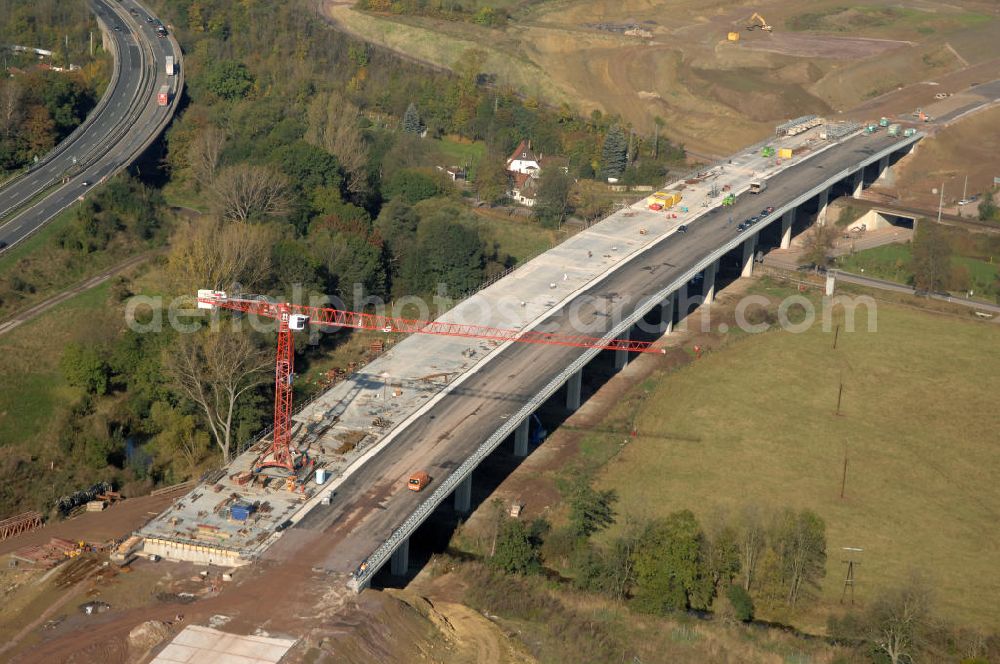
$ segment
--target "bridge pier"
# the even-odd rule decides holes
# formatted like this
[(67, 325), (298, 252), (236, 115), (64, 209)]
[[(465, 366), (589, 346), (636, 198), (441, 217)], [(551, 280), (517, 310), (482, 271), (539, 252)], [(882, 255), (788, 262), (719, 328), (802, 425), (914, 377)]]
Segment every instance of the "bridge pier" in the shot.
[(828, 207), (830, 189), (828, 188), (820, 192), (818, 197), (819, 199), (819, 207), (816, 220), (816, 224), (821, 226), (825, 225)]
[(864, 180), (864, 169), (860, 169), (853, 174), (853, 189), (852, 198), (860, 198), (863, 192)]
[(714, 300), (715, 295), (716, 277), (720, 261), (716, 260), (706, 267), (704, 271), (703, 282), (703, 304), (710, 305)]
[(526, 457), (528, 453), (529, 432), (530, 422), (530, 416), (528, 416), (516, 427), (514, 434), (514, 455), (517, 457)]
[[(572, 374), (568, 379), (566, 383), (567, 392), (566, 403), (566, 407), (570, 412), (574, 412), (579, 409), (581, 402), (582, 376), (582, 368)], [(617, 353), (623, 352), (621, 351), (614, 351)], [(627, 357), (627, 352), (624, 353)]]
[(792, 227), (794, 223), (796, 215), (796, 208), (792, 208), (783, 215), (781, 221), (781, 234), (780, 249), (788, 249), (791, 243)]
[(406, 576), (409, 566), (409, 538), (404, 539), (393, 553), (390, 560), (390, 573), (394, 576)]
[(878, 163), (878, 168), (879, 170), (877, 180), (882, 182), (890, 177), (889, 155), (887, 155), (880, 159)]
[(758, 235), (754, 234), (747, 238), (743, 245), (743, 251), (741, 277), (746, 278), (752, 276), (754, 264), (754, 255), (758, 239)]
[(673, 329), (673, 322), (676, 294), (668, 295), (661, 304), (661, 327), (664, 335), (668, 335), (672, 333)]
[[(622, 370), (627, 365), (629, 358), (629, 352), (622, 350), (614, 350), (614, 369), (616, 372)], [(621, 338), (627, 340), (631, 338), (631, 328), (629, 328)]]
[(472, 473), (459, 483), (454, 492), (454, 508), (456, 512), (463, 514), (468, 514), (471, 510)]

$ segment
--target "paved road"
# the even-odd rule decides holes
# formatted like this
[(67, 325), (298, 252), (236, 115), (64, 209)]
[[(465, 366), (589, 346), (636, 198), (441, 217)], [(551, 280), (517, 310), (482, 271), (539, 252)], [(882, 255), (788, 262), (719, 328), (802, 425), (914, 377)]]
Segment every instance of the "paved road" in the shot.
[[(156, 93), (160, 86), (169, 83), (172, 88), (179, 85), (179, 76), (168, 78), (165, 71), (165, 56), (172, 55), (179, 61), (179, 49), (173, 38), (158, 38), (152, 25), (146, 21), (147, 12), (131, 1), (90, 0), (92, 7), (114, 44), (116, 55), (115, 71), (109, 89), (81, 127), (62, 142), (29, 172), (0, 189), (0, 242), (5, 242), (8, 249), (20, 242), (87, 193), (91, 187), (129, 164), (160, 132), (176, 106), (176, 101), (165, 107), (157, 106)], [(135, 10), (138, 16), (129, 15), (129, 10)]]
[[(913, 287), (886, 280), (874, 278), (837, 270), (834, 272), (838, 281), (872, 287), (878, 289), (914, 295), (918, 292)], [(923, 296), (932, 299), (964, 306), (983, 312), (988, 312), (994, 314), (1000, 314), (1000, 306), (950, 295), (943, 292), (941, 293), (924, 293)]]
[[(405, 490), (405, 479), (414, 469), (423, 468), (434, 478), (443, 479), (583, 351), (571, 348), (514, 343), (434, 406), (342, 484), (333, 505), (316, 507), (264, 555), (269, 558), (285, 559), (306, 548), (321, 547), (327, 549), (326, 568), (336, 572), (351, 572), (411, 513), (425, 496)], [(729, 214), (716, 211), (691, 223), (688, 233), (674, 234), (578, 296), (600, 302), (614, 297), (628, 312), (699, 264), (711, 252), (736, 236), (735, 227), (727, 224)], [(741, 195), (730, 213), (737, 220), (753, 215), (767, 205), (778, 207), (896, 140), (885, 137), (859, 137), (834, 150), (827, 151), (770, 179), (768, 189), (759, 196)], [(581, 307), (580, 320), (594, 324), (594, 330), (572, 330), (569, 323), (566, 306), (539, 329), (565, 333), (583, 332), (601, 337), (610, 326), (608, 317), (593, 307)]]

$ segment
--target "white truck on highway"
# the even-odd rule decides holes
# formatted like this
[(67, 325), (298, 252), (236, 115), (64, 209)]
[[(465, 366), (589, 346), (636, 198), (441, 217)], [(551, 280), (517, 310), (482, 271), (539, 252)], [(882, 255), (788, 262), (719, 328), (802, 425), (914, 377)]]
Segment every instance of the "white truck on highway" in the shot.
[(754, 194), (758, 194), (764, 191), (767, 187), (766, 182), (762, 181), (755, 181), (750, 183), (749, 188), (749, 193)]
[(167, 76), (175, 76), (175, 62), (173, 56), (166, 56), (166, 63), (165, 68)]

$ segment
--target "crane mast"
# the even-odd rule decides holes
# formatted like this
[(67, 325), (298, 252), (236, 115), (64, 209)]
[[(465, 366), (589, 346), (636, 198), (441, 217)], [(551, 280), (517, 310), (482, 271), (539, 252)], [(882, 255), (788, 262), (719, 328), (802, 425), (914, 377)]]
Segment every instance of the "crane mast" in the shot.
[(309, 324), (407, 334), (415, 333), (481, 339), (499, 342), (514, 342), (663, 354), (665, 350), (653, 347), (652, 342), (623, 339), (606, 340), (584, 335), (568, 335), (530, 330), (524, 331), (508, 328), (391, 317), (367, 313), (278, 302), (259, 295), (230, 296), (223, 291), (198, 290), (198, 309), (225, 309), (275, 319), (278, 327), (275, 378), (274, 424), (271, 449), (257, 464), (257, 469), (275, 467), (294, 471), (296, 459), (291, 445), (294, 363), (294, 332), (305, 329)]

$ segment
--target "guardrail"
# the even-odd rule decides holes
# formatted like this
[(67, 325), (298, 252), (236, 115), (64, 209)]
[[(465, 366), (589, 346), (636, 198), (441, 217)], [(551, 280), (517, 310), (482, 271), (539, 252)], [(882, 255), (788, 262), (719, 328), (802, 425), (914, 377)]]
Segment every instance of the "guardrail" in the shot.
[[(159, 67), (150, 44), (141, 34), (142, 26), (116, 2), (109, 2), (107, 6), (126, 24), (132, 24), (141, 56), (148, 56), (148, 62), (143, 62), (140, 83), (136, 93), (131, 99), (123, 121), (80, 159), (81, 170), (95, 166), (110, 147), (116, 144), (133, 129), (153, 98), (156, 82), (156, 73)], [(157, 139), (172, 118), (180, 99), (184, 83), (184, 70), (181, 49), (175, 38), (171, 34), (169, 39), (179, 66), (176, 90), (165, 114), (143, 141), (112, 166), (111, 170), (100, 178), (102, 182), (130, 164)], [(49, 180), (36, 191), (30, 199), (0, 214), (1, 219), (12, 211), (23, 213), (28, 204), (48, 197), (50, 189), (61, 185), (62, 180), (66, 177), (65, 173)], [(67, 205), (42, 220), (29, 232), (7, 247), (8, 249), (30, 237), (69, 205)], [(121, 61), (117, 54), (117, 43), (113, 38), (111, 42), (116, 50), (116, 74), (121, 70)], [(57, 148), (61, 152), (72, 146), (64, 140)], [(97, 18), (106, 32), (107, 26), (99, 13)], [(142, 8), (147, 14), (152, 15), (144, 6), (135, 1), (136, 6)], [(105, 95), (101, 101), (107, 106), (109, 95)], [(82, 131), (82, 125), (74, 131)], [(50, 153), (49, 160), (56, 154)]]
[[(3, 187), (9, 186), (38, 169), (71, 147), (108, 106), (119, 81), (121, 70), (121, 61), (117, 51), (117, 44), (114, 39), (110, 39), (113, 64), (111, 77), (104, 94), (100, 99), (81, 124), (76, 127), (71, 133), (37, 162), (30, 165), (25, 169), (2, 183)], [(101, 16), (96, 10), (93, 3), (89, 3), (94, 11), (103, 34), (110, 30)], [(0, 219), (8, 215), (14, 207), (0, 212)]]
[[(503, 425), (468, 458), (446, 478), (437, 487), (392, 533), (380, 546), (376, 548), (353, 574), (347, 585), (357, 592), (367, 585), (376, 572), (390, 559), (393, 553), (473, 471), (491, 453), (511, 434), (522, 421), (529, 417), (575, 373), (581, 369), (600, 352), (600, 348), (591, 348), (584, 351), (560, 373), (550, 381), (516, 413), (506, 419)], [(738, 235), (698, 261), (679, 277), (637, 306), (634, 312), (616, 325), (600, 339), (604, 342), (617, 338), (644, 316), (652, 307), (657, 306), (707, 267), (744, 242), (749, 235)], [(775, 209), (761, 229), (782, 217), (785, 212), (798, 206), (847, 176), (922, 138), (924, 134), (918, 133), (875, 153), (852, 168), (837, 173), (791, 201)], [(513, 342), (508, 342), (494, 349), (491, 355), (500, 353)]]

